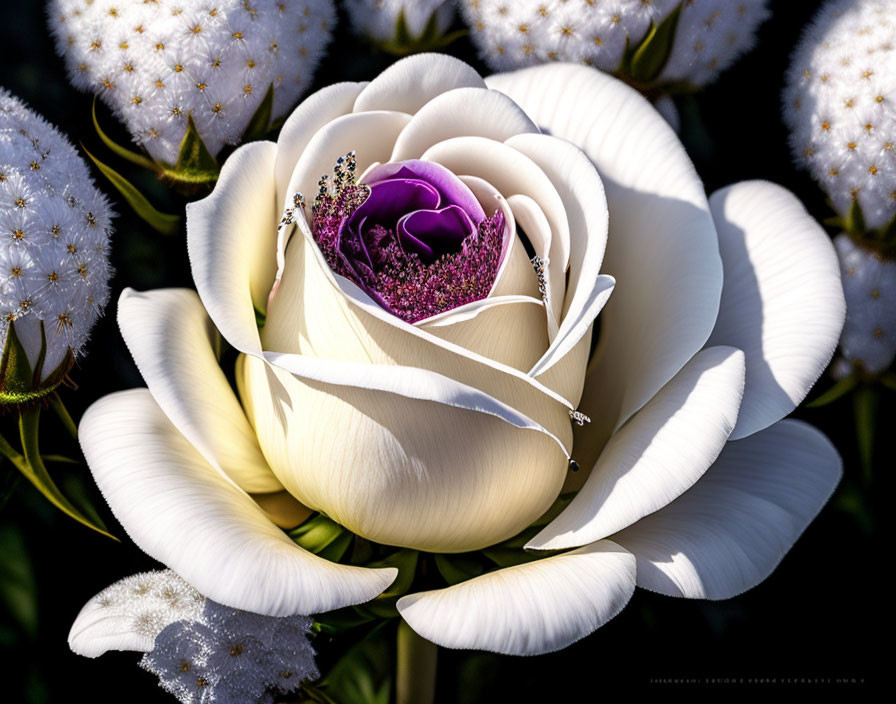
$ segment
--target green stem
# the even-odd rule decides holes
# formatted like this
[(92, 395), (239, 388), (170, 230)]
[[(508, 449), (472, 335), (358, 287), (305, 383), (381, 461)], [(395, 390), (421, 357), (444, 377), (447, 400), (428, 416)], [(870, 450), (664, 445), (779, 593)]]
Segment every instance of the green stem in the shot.
[(50, 398), (50, 402), (53, 409), (61, 421), (63, 425), (72, 438), (77, 441), (78, 437), (78, 431), (77, 426), (68, 412), (58, 393), (54, 391)]
[(396, 704), (430, 704), (434, 701), (437, 659), (437, 646), (418, 635), (402, 618), (398, 625), (396, 673)]

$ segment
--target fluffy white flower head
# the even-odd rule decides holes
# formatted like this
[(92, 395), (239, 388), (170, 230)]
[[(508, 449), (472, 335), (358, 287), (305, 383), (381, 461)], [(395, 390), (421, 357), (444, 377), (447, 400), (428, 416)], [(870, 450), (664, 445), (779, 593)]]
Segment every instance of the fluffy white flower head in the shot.
[(352, 25), (356, 32), (377, 42), (387, 42), (395, 38), (398, 16), (403, 15), (409, 35), (414, 38), (422, 36), (430, 20), (434, 18), (438, 35), (443, 34), (451, 24), (455, 14), (453, 2), (449, 0), (346, 0), (345, 4)]
[(670, 55), (658, 79), (660, 83), (683, 83), (699, 86), (711, 81), (753, 44), (756, 28), (768, 15), (766, 8), (767, 0), (657, 0), (464, 0), (463, 11), (481, 55), (491, 68), (502, 71), (552, 61), (579, 62), (610, 72), (618, 71), (627, 46), (636, 47), (648, 33), (651, 23), (658, 24), (681, 5), (681, 12)]
[(857, 245), (846, 233), (837, 236), (834, 241), (840, 261), (844, 292), (847, 303), (847, 316), (840, 343), (841, 351), (845, 359), (870, 374), (878, 374), (887, 370), (896, 356), (896, 262), (883, 259), (880, 255)]
[(52, 374), (68, 357), (80, 353), (96, 320), (108, 300), (110, 269), (107, 259), (112, 214), (106, 199), (94, 185), (85, 163), (59, 131), (5, 90), (0, 89), (0, 260), (0, 347), (5, 347), (11, 323), (34, 369), (41, 347), (41, 325), (46, 339), (46, 356), (43, 362), (43, 380)]
[(237, 144), (271, 84), (274, 88), (273, 119), (285, 114), (309, 85), (336, 21), (332, 0), (157, 0), (52, 0), (48, 16), (59, 53), (64, 56), (72, 82), (81, 89), (97, 93), (126, 125), (135, 139), (158, 161), (174, 164), (191, 115), (203, 140), (213, 156), (226, 144)]
[(792, 59), (784, 95), (784, 118), (791, 132), (790, 141), (794, 156), (822, 186), (841, 215), (848, 214), (854, 199), (858, 199), (868, 228), (880, 228), (896, 214), (896, 51), (896, 20), (893, 16), (893, 4), (888, 0), (835, 0), (825, 5), (806, 31)]

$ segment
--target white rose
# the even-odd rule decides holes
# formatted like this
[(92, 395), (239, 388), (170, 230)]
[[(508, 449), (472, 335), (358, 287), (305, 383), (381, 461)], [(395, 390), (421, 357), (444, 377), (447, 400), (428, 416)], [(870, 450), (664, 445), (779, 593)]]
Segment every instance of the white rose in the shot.
[[(528, 544), (532, 548), (565, 551), (440, 589), (403, 596), (397, 608), (415, 631), (440, 645), (524, 654), (552, 651), (583, 637), (617, 614), (638, 585), (668, 594), (711, 599), (730, 597), (764, 580), (829, 496), (840, 476), (840, 460), (831, 444), (809, 425), (781, 419), (801, 401), (832, 355), (843, 321), (845, 304), (831, 241), (788, 191), (766, 182), (740, 183), (708, 199), (674, 132), (640, 95), (617, 80), (582, 66), (550, 65), (484, 80), (456, 58), (430, 54), (399, 61), (370, 83), (333, 84), (304, 100), (287, 122), (278, 141), (245, 144), (226, 161), (214, 193), (188, 208), (188, 247), (197, 291), (124, 292), (118, 308), (122, 333), (149, 387), (98, 400), (85, 416), (79, 433), (90, 468), (114, 513), (137, 544), (216, 602), (269, 615), (317, 613), (369, 600), (388, 587), (396, 571), (331, 563), (298, 547), (272, 521), (308, 515), (287, 493), (371, 541), (439, 553), (477, 550), (514, 535), (551, 507), (563, 487), (579, 490), (574, 500)], [(297, 192), (306, 195), (308, 220), (319, 177), (354, 149), (360, 174), (374, 164), (422, 158), (463, 177), (487, 215), (500, 210), (507, 224), (500, 268), (487, 297), (412, 323), (380, 306), (357, 282), (333, 272), (300, 208), (277, 236), (278, 220)], [(217, 330), (239, 353), (236, 395), (218, 363)], [(543, 265), (544, 301), (518, 232), (523, 230)], [(573, 431), (573, 408), (592, 420)], [(570, 474), (569, 456), (583, 468)], [(267, 314), (259, 330), (255, 311)]]

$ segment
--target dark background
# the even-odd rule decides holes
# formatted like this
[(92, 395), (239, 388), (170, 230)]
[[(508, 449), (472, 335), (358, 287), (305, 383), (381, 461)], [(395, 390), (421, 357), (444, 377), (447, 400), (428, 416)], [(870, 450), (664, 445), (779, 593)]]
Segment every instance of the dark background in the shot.
[[(558, 654), (529, 659), (441, 650), (437, 702), (548, 701), (596, 702), (609, 697), (701, 687), (721, 692), (738, 685), (763, 690), (832, 688), (856, 694), (882, 678), (880, 649), (888, 642), (889, 609), (883, 600), (882, 515), (888, 500), (886, 475), (894, 469), (893, 417), (894, 393), (883, 391), (880, 399), (876, 453), (871, 473), (861, 470), (850, 398), (816, 410), (802, 408), (794, 414), (825, 430), (845, 459), (844, 478), (834, 497), (768, 580), (746, 594), (725, 602), (680, 601), (639, 590), (623, 613), (593, 635)], [(6, 585), (0, 631), (3, 701), (36, 704), (84, 699), (97, 704), (175, 701), (155, 686), (153, 677), (137, 668), (134, 653), (110, 653), (95, 661), (73, 655), (66, 645), (67, 631), (83, 603), (98, 591), (123, 576), (158, 566), (125, 539), (120, 545), (79, 525), (51, 507), (6, 461), (0, 467), (0, 584)], [(709, 190), (743, 179), (765, 178), (791, 188), (820, 220), (829, 214), (819, 189), (792, 165), (780, 113), (780, 94), (789, 56), (818, 2), (771, 1), (773, 17), (760, 28), (757, 46), (686, 108), (683, 138)], [(0, 83), (56, 125), (127, 175), (162, 209), (177, 213), (184, 201), (149, 176), (111, 157), (101, 146), (90, 123), (91, 96), (70, 88), (45, 23), (43, 2), (6, 0), (0, 32)], [(112, 259), (116, 270), (112, 302), (125, 284), (140, 289), (191, 284), (183, 235), (162, 238), (145, 225), (118, 199)], [(93, 400), (108, 392), (143, 385), (114, 325), (114, 303), (96, 328), (88, 353), (72, 374), (80, 389), (63, 391), (63, 399), (76, 419)], [(370, 79), (392, 61), (350, 36), (343, 17), (329, 54), (318, 71), (313, 89), (340, 80)], [(83, 464), (69, 470), (50, 466), (66, 493), (87, 496), (102, 512), (114, 534), (125, 536), (104, 507)], [(47, 413), (42, 450), (80, 456)], [(487, 74), (468, 41), (463, 38), (447, 49)], [(127, 145), (127, 136), (104, 109), (99, 113), (108, 132)], [(14, 417), (0, 414), (0, 430), (9, 439), (15, 435)], [(112, 196), (108, 183), (96, 172), (97, 184)], [(825, 377), (817, 389), (831, 385)]]

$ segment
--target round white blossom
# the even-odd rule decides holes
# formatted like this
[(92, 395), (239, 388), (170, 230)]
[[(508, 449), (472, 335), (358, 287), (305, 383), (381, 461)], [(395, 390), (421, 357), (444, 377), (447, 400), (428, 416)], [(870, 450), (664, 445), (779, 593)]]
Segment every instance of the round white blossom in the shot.
[(844, 292), (847, 303), (847, 317), (841, 337), (841, 351), (845, 359), (870, 374), (877, 374), (887, 370), (896, 356), (896, 262), (884, 259), (878, 254), (858, 245), (845, 233), (835, 237), (835, 245), (840, 261)]
[(190, 114), (201, 136), (213, 156), (226, 144), (237, 144), (271, 84), (274, 88), (273, 119), (283, 116), (308, 86), (335, 24), (335, 9), (331, 0), (156, 0), (53, 0), (48, 15), (59, 53), (64, 55), (71, 79), (78, 88), (96, 93), (125, 123), (137, 143), (142, 145), (155, 160), (175, 164)]
[(69, 357), (80, 353), (96, 320), (108, 300), (111, 269), (107, 260), (112, 213), (105, 197), (94, 185), (86, 164), (63, 134), (5, 90), (0, 89), (0, 260), (0, 348), (5, 347), (11, 323), (34, 369), (42, 344), (41, 326), (47, 343), (42, 378), (46, 379)]
[(646, 37), (652, 23), (658, 24), (681, 5), (681, 13), (669, 57), (657, 80), (661, 83), (685, 83), (698, 87), (712, 80), (753, 44), (756, 28), (767, 17), (766, 0), (578, 0), (463, 0), (463, 12), (482, 58), (495, 70), (503, 71), (550, 61), (582, 62), (608, 72), (618, 72), (627, 46), (635, 47)]
[(790, 142), (795, 157), (824, 188), (838, 213), (846, 215), (857, 197), (867, 228), (880, 228), (896, 214), (896, 36), (896, 20), (893, 16), (893, 4), (888, 0), (837, 0), (826, 4), (807, 29), (792, 59), (784, 95), (784, 118), (791, 132)]
[(399, 16), (403, 15), (409, 35), (413, 38), (420, 38), (430, 21), (434, 18), (438, 35), (442, 35), (451, 26), (455, 13), (452, 0), (344, 0), (351, 24), (356, 32), (377, 42), (388, 42), (396, 38), (396, 27)]

